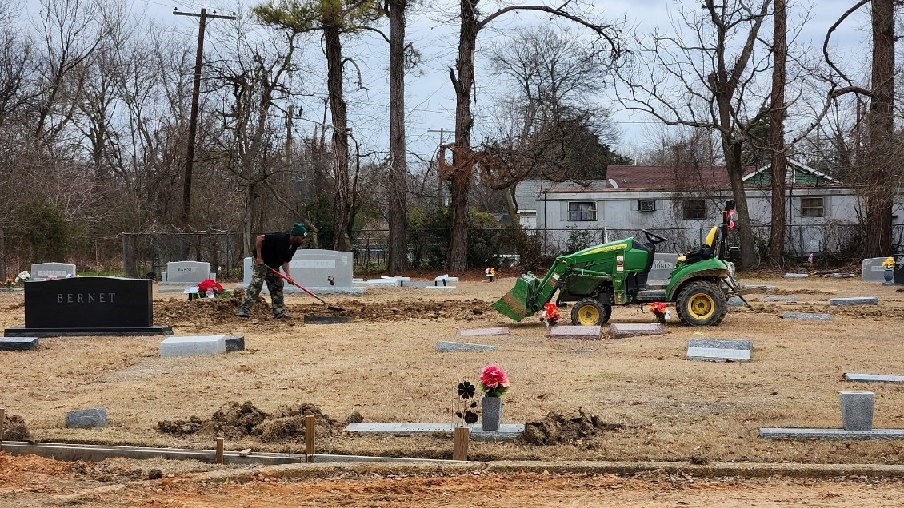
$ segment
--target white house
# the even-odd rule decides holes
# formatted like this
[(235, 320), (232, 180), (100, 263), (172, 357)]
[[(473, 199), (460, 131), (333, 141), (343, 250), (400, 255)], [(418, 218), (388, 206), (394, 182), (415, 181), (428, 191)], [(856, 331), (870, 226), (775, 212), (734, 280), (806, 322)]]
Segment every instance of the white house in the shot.
[[(700, 243), (710, 228), (721, 221), (720, 212), (726, 201), (733, 198), (725, 167), (612, 166), (607, 169), (608, 181), (574, 182), (553, 182), (546, 180), (528, 180), (518, 184), (515, 192), (523, 227), (536, 229), (544, 240), (546, 253), (561, 252), (575, 235), (583, 235), (596, 243), (638, 234), (640, 229), (650, 230), (670, 239), (669, 250), (683, 252)], [(790, 160), (786, 199), (788, 239), (787, 253), (799, 255), (842, 250), (855, 230), (861, 205), (855, 190), (824, 174)], [(771, 213), (770, 174), (766, 168), (748, 173), (743, 177), (753, 229), (757, 238), (767, 243)], [(894, 207), (894, 242), (900, 245), (904, 227), (898, 224), (899, 217), (904, 217), (904, 196), (899, 195)]]

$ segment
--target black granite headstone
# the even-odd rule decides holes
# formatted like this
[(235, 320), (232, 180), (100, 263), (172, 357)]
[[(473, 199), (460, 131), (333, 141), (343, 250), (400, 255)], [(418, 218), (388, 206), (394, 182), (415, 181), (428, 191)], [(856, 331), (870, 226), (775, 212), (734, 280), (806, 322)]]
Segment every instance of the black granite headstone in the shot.
[(133, 279), (114, 277), (73, 277), (64, 279), (29, 282), (25, 283), (25, 328), (6, 329), (5, 336), (26, 336), (114, 334), (159, 334), (168, 332), (168, 328), (153, 325), (152, 298), (152, 281), (145, 279)]

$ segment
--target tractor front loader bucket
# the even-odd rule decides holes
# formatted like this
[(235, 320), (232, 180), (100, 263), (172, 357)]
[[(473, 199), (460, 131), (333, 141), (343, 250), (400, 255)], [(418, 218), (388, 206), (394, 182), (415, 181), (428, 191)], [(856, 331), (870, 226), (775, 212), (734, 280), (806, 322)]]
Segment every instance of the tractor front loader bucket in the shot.
[(513, 288), (501, 298), (493, 304), (493, 308), (502, 314), (516, 321), (520, 321), (534, 312), (528, 311), (528, 303), (530, 296), (532, 283), (530, 279), (536, 280), (532, 275), (523, 275), (517, 279)]

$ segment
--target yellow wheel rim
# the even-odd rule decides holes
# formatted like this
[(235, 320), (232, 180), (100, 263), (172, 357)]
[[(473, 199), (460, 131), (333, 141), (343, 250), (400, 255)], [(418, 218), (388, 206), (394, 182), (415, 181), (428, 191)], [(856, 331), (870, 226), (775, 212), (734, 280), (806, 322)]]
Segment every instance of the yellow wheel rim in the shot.
[(583, 325), (590, 325), (594, 324), (598, 322), (600, 318), (600, 314), (597, 308), (592, 305), (587, 305), (578, 310), (578, 321)]
[(715, 311), (715, 300), (710, 295), (703, 293), (696, 293), (688, 301), (687, 306), (689, 313), (694, 319), (701, 320), (707, 319), (713, 315)]

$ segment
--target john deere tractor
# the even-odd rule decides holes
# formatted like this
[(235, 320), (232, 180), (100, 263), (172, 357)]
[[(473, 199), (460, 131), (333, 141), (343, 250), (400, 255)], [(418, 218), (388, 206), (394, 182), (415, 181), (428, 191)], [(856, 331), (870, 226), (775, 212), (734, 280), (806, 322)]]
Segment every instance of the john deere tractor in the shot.
[(734, 201), (728, 201), (722, 215), (722, 223), (712, 228), (703, 246), (680, 257), (664, 286), (647, 284), (657, 245), (668, 239), (643, 229), (646, 242), (641, 242), (632, 237), (587, 248), (569, 255), (559, 256), (541, 279), (529, 273), (520, 276), (513, 289), (492, 305), (496, 310), (515, 321), (519, 321), (538, 312), (556, 295), (556, 303), (561, 307), (572, 301), (571, 320), (574, 325), (599, 325), (609, 321), (612, 305), (658, 302), (674, 302), (678, 316), (683, 323), (694, 326), (710, 326), (719, 324), (726, 315), (728, 295), (739, 292), (740, 287), (734, 278), (734, 264), (725, 260), (727, 235), (732, 223)]

